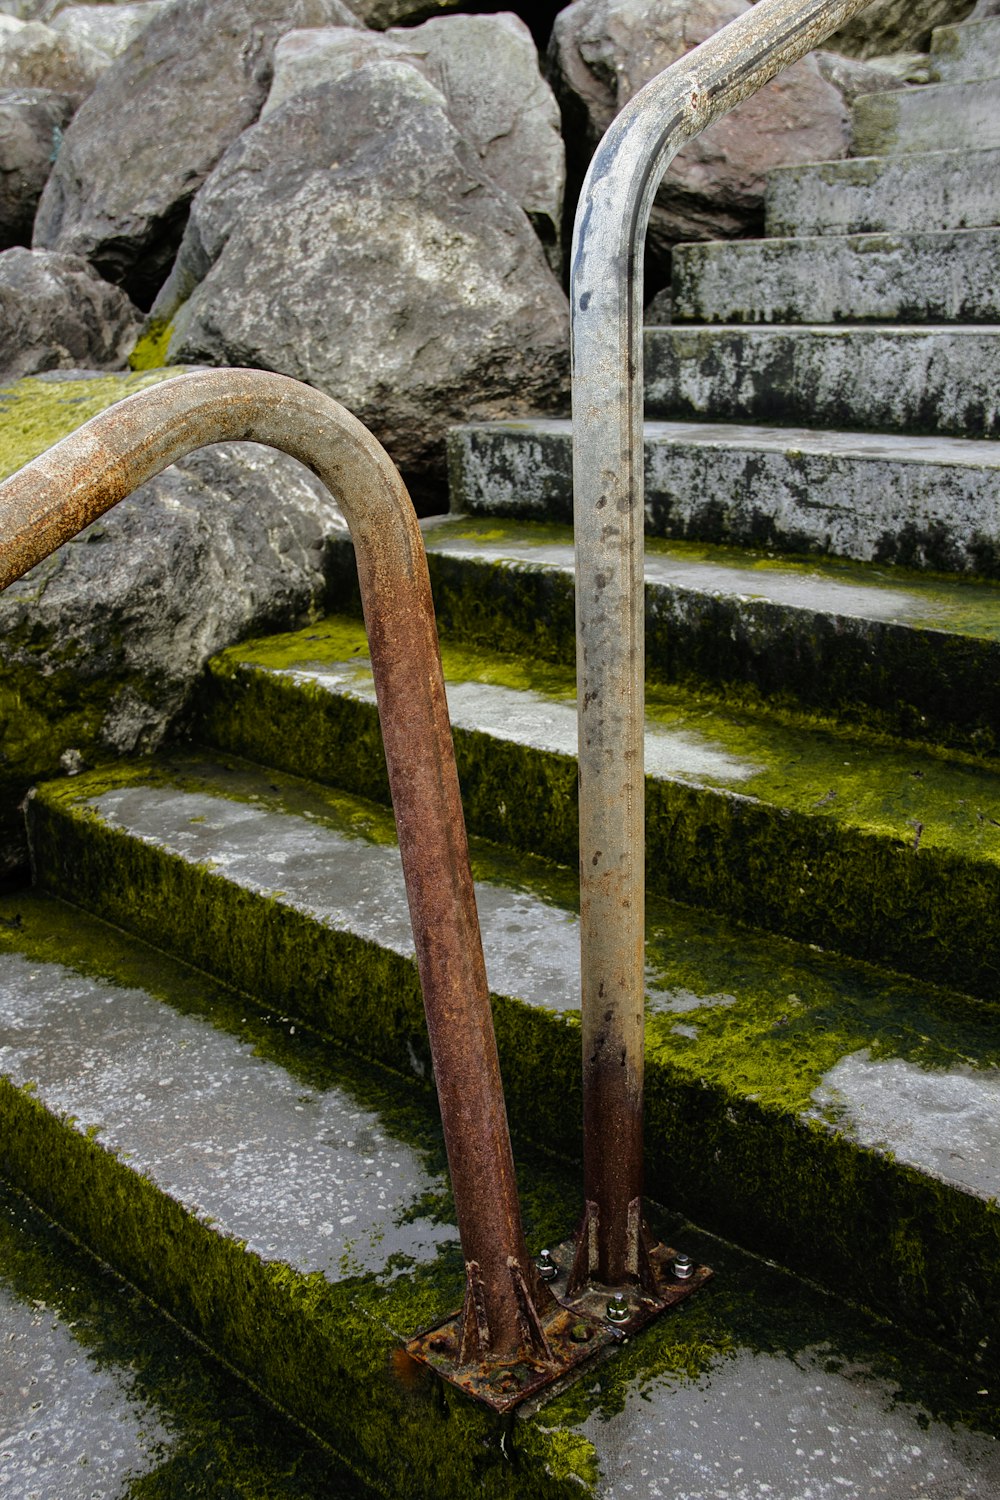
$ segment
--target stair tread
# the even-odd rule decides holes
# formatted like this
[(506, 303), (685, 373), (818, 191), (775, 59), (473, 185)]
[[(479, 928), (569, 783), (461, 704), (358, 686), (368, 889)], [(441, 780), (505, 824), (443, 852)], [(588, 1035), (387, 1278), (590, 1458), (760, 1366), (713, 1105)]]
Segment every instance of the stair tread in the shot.
[[(1000, 1233), (1000, 1047), (990, 1006), (654, 899), (648, 904), (648, 1186), (727, 1234), (738, 1225), (751, 1244), (775, 1254), (772, 1195), (784, 1196), (793, 1157), (867, 1241), (882, 1211), (926, 1214), (933, 1260), (957, 1214), (978, 1243), (961, 1278), (961, 1297), (1000, 1297), (989, 1247)], [(246, 990), (265, 971), (259, 960), (277, 921), (298, 914), (296, 946), (275, 963), (282, 995), (260, 992), (277, 1042), (292, 1053), (291, 1025), (316, 1027), (393, 1066), (426, 1071), (426, 1046), (415, 983), (400, 999), (400, 984), (386, 979), (359, 1003), (373, 947), (412, 954), (397, 850), (387, 842), (388, 813), (351, 797), (228, 759), (220, 765), (193, 754), (84, 776), (40, 789), (35, 801), (105, 844), (100, 864), (72, 881), (74, 897), (106, 918), (161, 939), (171, 928), (171, 902), (197, 906), (205, 951), (190, 956)], [(328, 1224), (334, 1277), (347, 1239), (362, 1265), (367, 1254), (364, 1212), (347, 1232), (308, 1186), (284, 1187), (291, 1172), (241, 1119), (254, 1079), (264, 1079), (263, 1112), (269, 1119), (281, 1098), (275, 1149), (319, 1170), (322, 1163), (306, 1136), (327, 1119), (301, 1078), (288, 1084), (242, 1040), (214, 1030), (201, 1017), (176, 1061), (152, 1002), (130, 986), (120, 1004), (149, 1018), (132, 1053), (138, 1073), (129, 1085), (117, 1063), (88, 1071), (103, 1013), (118, 1051), (124, 1034), (91, 978), (73, 987), (64, 1028), (42, 991), (54, 965), (31, 956), (40, 975), (32, 1002), (9, 1000), (4, 1068), (50, 1092), (54, 1104), (123, 1150), (127, 1135), (109, 1137), (115, 1108), (162, 1113), (189, 1070), (195, 1083), (165, 1127), (226, 1144), (235, 1188), (258, 1202), (257, 1223), (205, 1196), (199, 1176), (187, 1193), (192, 1208), (295, 1264), (322, 1265)], [(516, 1126), (573, 1153), (578, 1116), (578, 968), (576, 882), (569, 870), (474, 841), (474, 866), (510, 1108)], [(811, 1196), (804, 1189), (781, 1223), (782, 1256), (804, 1256), (809, 1274), (824, 1274), (856, 1234), (845, 1221), (834, 1242), (814, 1246)], [(140, 1133), (135, 1163), (175, 1185), (180, 1174), (219, 1172), (225, 1161), (199, 1149), (193, 1163), (144, 1148)], [(26, 965), (19, 955), (34, 924), (0, 929), (0, 980), (12, 961), (19, 981)], [(435, 1249), (435, 1230), (416, 1214), (389, 1242)], [(405, 1197), (415, 1166), (396, 1188), (401, 1155), (393, 1149), (385, 1193)], [(31, 1031), (61, 1059), (51, 1081), (35, 1049)], [(78, 961), (55, 929), (47, 950), (72, 967)], [(715, 1153), (708, 1162), (693, 1143), (707, 1129)], [(949, 1293), (940, 1297), (933, 1317), (953, 1322)], [(255, 1188), (255, 1161), (277, 1180)], [(216, 1119), (218, 1100), (232, 1101), (232, 1119)], [(98, 1012), (81, 1034), (83, 1001)], [(278, 1205), (284, 1223), (267, 1229)], [(379, 1267), (386, 1244), (370, 1252)]]
[[(940, 845), (970, 858), (1000, 859), (1000, 825), (989, 820), (1000, 813), (1000, 769), (948, 759), (914, 747), (858, 741), (825, 725), (812, 728), (727, 707), (680, 687), (650, 686), (647, 697), (646, 769), (650, 780), (677, 779), (797, 810), (815, 810), (818, 798), (826, 798), (819, 816), (912, 843), (914, 821), (923, 823), (922, 846)], [(512, 663), (499, 655), (446, 642), (443, 657), (453, 726), (564, 756), (576, 756), (575, 682), (570, 671), (553, 664), (524, 660)], [(290, 684), (375, 702), (363, 624), (340, 616), (301, 631), (231, 648), (215, 660), (218, 672), (270, 672)]]
[[(647, 538), (643, 571), (648, 584), (724, 597), (780, 603), (788, 608), (858, 620), (883, 621), (987, 640), (1000, 640), (1000, 590), (995, 582), (933, 576), (887, 566), (818, 557), (802, 559), (725, 546)], [(510, 521), (497, 518), (457, 517), (425, 528), (427, 555), (476, 560), (508, 567), (552, 569), (569, 575), (575, 570), (572, 528), (552, 524)]]
[[(171, 1260), (172, 1241), (225, 1242), (246, 1271), (241, 1292), (263, 1355), (283, 1314), (294, 1331), (280, 1357), (287, 1382), (315, 1374), (315, 1363), (352, 1394), (325, 1411), (332, 1436), (375, 1481), (420, 1497), (464, 1495), (486, 1483), (495, 1496), (564, 1494), (567, 1482), (597, 1500), (691, 1485), (707, 1471), (721, 1500), (741, 1500), (741, 1471), (773, 1473), (776, 1500), (794, 1500), (817, 1484), (878, 1482), (888, 1500), (903, 1500), (931, 1472), (979, 1500), (994, 1494), (1000, 1468), (994, 1435), (998, 1416), (979, 1369), (954, 1363), (934, 1347), (912, 1340), (672, 1217), (670, 1238), (715, 1268), (713, 1289), (647, 1330), (626, 1359), (604, 1365), (516, 1427), (517, 1471), (503, 1459), (490, 1424), (465, 1403), (418, 1400), (388, 1375), (389, 1355), (417, 1321), (449, 1311), (461, 1282), (439, 1161), (419, 1169), (432, 1188), (416, 1205), (438, 1237), (413, 1259), (398, 1257), (388, 1271), (336, 1269), (337, 1288), (232, 1241), (224, 1224), (207, 1221), (200, 1193), (186, 1203), (169, 1164), (110, 1152), (103, 1090), (94, 1091), (89, 1075), (138, 1064), (137, 1086), (159, 1089), (155, 1077), (168, 1065), (179, 1074), (207, 1057), (216, 1109), (175, 1116), (195, 1160), (231, 1155), (235, 1121), (251, 1142), (259, 1134), (258, 1091), (244, 1084), (277, 1066), (268, 1057), (279, 1034), (259, 1017), (247, 1032), (221, 990), (207, 997), (223, 1014), (191, 1014), (188, 994), (200, 979), (151, 960), (157, 979), (152, 993), (96, 976), (88, 944), (97, 925), (32, 896), (2, 933), (1, 996), (12, 965), (32, 968), (44, 988), (48, 1022), (27, 1003), (3, 1005), (23, 1062), (44, 1071), (31, 1090), (15, 1089), (10, 1114), (31, 1144), (32, 1126), (74, 1139), (89, 1160), (99, 1154), (116, 1189), (116, 1221), (105, 1226), (104, 1250), (131, 1242), (131, 1215), (151, 1200), (167, 1218), (149, 1246), (151, 1264), (171, 1266), (170, 1293), (182, 1301), (194, 1285), (209, 1322), (214, 1319), (197, 1258)], [(401, 1104), (392, 1084), (368, 1084), (346, 1122), (324, 1122), (320, 1101), (358, 1084), (330, 1059), (325, 1078), (314, 1046), (297, 1077), (296, 1049), (308, 1043), (285, 1030), (288, 1074), (265, 1089), (265, 1117), (271, 1122), (279, 1086), (308, 1119), (329, 1170), (314, 1181), (316, 1197), (367, 1190), (387, 1146), (391, 1161), (403, 1154), (432, 1155), (436, 1130), (419, 1106)], [(532, 1242), (572, 1222), (577, 1190), (559, 1170), (520, 1163), (519, 1173)], [(299, 1454), (289, 1474), (269, 1474), (271, 1495), (318, 1493), (324, 1479), (314, 1454)], [(47, 1180), (43, 1157), (30, 1158), (38, 1182), (73, 1216), (72, 1179)], [(26, 1446), (27, 1425), (5, 1407), (3, 1463)], [(103, 929), (96, 940), (103, 968), (112, 949), (134, 970), (136, 946)], [(67, 1033), (86, 1008), (93, 1028), (82, 1047), (94, 1067), (80, 1070), (81, 1042)], [(186, 1475), (186, 1494), (211, 1493), (215, 1472)], [(59, 962), (51, 961), (53, 929), (71, 939)], [(125, 1045), (112, 1020), (121, 1005), (130, 1024)], [(285, 1144), (297, 1149), (302, 1132), (295, 1118)], [(46, 1414), (34, 1409), (30, 1430), (43, 1434)], [(697, 1445), (674, 1441), (678, 1429), (697, 1432)], [(335, 1492), (363, 1496), (362, 1486), (342, 1481)], [(292, 1225), (286, 1235), (293, 1257), (302, 1250)], [(147, 1114), (138, 1098), (132, 1110), (141, 1131)], [(344, 1130), (364, 1149), (345, 1151)], [(407, 1228), (383, 1219), (383, 1227), (397, 1236)], [(55, 1293), (72, 1305), (76, 1286)], [(59, 1313), (44, 1302), (51, 1330)], [(71, 1482), (59, 1495), (78, 1500)], [(474, 1475), (462, 1456), (476, 1453)]]
[[(277, 1500), (310, 1500), (324, 1483), (345, 1500), (363, 1500), (369, 1492), (337, 1467), (328, 1453), (253, 1397), (128, 1286), (68, 1240), (22, 1198), (0, 1184), (0, 1388), (5, 1393), (0, 1423), (0, 1482), (9, 1496), (44, 1495), (73, 1500), (123, 1496), (154, 1482), (158, 1494), (199, 1497), (266, 1492)], [(220, 1429), (219, 1412), (225, 1411), (229, 1427)]]
[(977, 151), (939, 150), (888, 156), (856, 157), (777, 167), (768, 172), (765, 205), (767, 233), (782, 235), (811, 234), (827, 236), (854, 233), (948, 230), (996, 224), (1000, 219), (1000, 148)]
[(881, 321), (898, 317), (904, 322), (961, 320), (995, 324), (1000, 310), (997, 287), (1000, 276), (1000, 230), (991, 227), (928, 232), (875, 232), (837, 236), (803, 236), (678, 245), (673, 252), (673, 318), (677, 321), (807, 323)]

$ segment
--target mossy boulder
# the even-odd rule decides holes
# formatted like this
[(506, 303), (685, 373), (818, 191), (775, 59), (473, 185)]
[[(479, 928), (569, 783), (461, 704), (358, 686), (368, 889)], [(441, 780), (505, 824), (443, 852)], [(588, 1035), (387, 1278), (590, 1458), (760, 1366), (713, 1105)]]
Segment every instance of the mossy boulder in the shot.
[[(211, 654), (248, 634), (306, 620), (325, 603), (326, 544), (345, 524), (325, 488), (294, 459), (253, 444), (223, 444), (200, 450), (160, 474), (0, 595), (0, 873), (16, 868), (26, 855), (18, 806), (30, 784), (39, 777), (77, 771), (85, 764), (156, 747), (181, 720), (194, 684)], [(0, 474), (9, 472), (116, 400), (172, 371), (149, 375), (25, 380), (0, 391)]]

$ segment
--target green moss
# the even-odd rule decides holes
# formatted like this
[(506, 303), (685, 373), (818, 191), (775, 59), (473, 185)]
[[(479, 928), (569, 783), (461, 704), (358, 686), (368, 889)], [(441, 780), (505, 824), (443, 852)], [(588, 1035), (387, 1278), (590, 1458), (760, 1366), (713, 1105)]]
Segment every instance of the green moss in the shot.
[(12, 474), (88, 420), (119, 400), (179, 372), (176, 368), (140, 374), (114, 374), (78, 379), (27, 378), (0, 389), (0, 479)]
[(170, 341), (173, 333), (173, 322), (152, 317), (141, 335), (129, 359), (129, 366), (132, 371), (139, 372), (162, 368), (169, 364), (168, 354)]

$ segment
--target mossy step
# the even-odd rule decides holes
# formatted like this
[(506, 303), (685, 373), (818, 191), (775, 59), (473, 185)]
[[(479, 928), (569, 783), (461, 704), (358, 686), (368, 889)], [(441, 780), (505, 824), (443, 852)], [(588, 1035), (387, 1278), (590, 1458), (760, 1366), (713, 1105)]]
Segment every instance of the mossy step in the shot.
[(837, 235), (869, 232), (928, 232), (994, 225), (1000, 220), (1000, 149), (974, 151), (913, 153), (900, 157), (868, 157), (774, 168), (768, 173), (765, 201), (765, 226), (768, 236)]
[[(191, 1185), (198, 1205), (261, 1251), (275, 1248), (270, 1208), (280, 1205), (282, 1255), (293, 1242), (309, 1269), (339, 1263), (344, 1235), (353, 1242), (346, 1264), (401, 1264), (421, 1235), (435, 1266), (434, 1188), (407, 1155), (425, 1217), (405, 1212), (377, 1243), (361, 1216), (347, 1230), (301, 1174), (324, 1166), (309, 1131), (319, 1123), (339, 1154), (334, 1187), (353, 1166), (340, 1106), (316, 1099), (316, 1070), (328, 1064), (309, 1038), (312, 1030), (427, 1081), (427, 1045), (397, 854), (388, 813), (370, 804), (232, 762), (220, 767), (190, 759), (160, 766), (148, 763), (41, 791), (31, 810), (39, 877), (118, 925), (178, 952), (260, 1002), (264, 1015), (203, 983), (201, 1000), (184, 1000), (167, 964), (123, 958), (122, 939), (103, 929), (99, 944), (78, 911), (23, 902), (0, 936), (19, 983), (4, 1062), (85, 1127), (99, 1122), (101, 1142), (134, 1152), (134, 1167)], [(1000, 1368), (1000, 1347), (989, 1335), (1000, 1315), (1000, 1212), (996, 1204), (1000, 1131), (1000, 1056), (995, 1013), (974, 1002), (652, 900), (648, 913), (647, 1191), (715, 1229), (962, 1350), (976, 1369)], [(576, 1160), (580, 1142), (577, 886), (571, 871), (475, 844), (474, 865), (508, 1106), (515, 1134)], [(108, 1204), (91, 1167), (67, 1175), (19, 1129), (0, 1133), (18, 1176), (40, 1171), (99, 1229)], [(197, 1019), (184, 1022), (184, 1055), (172, 1056), (177, 1023), (152, 1009), (146, 991), (240, 1033), (237, 1074), (196, 1061), (228, 1053), (229, 1041)], [(46, 985), (58, 963), (86, 972), (66, 1010), (57, 1010)], [(227, 1338), (243, 1337), (206, 1293), (184, 1318), (215, 1318)], [(33, 1048), (60, 1046), (59, 1093)], [(101, 1061), (96, 1029), (107, 1024), (124, 1062)], [(291, 1114), (281, 1080), (251, 1049), (296, 1074)], [(112, 974), (129, 989), (114, 1005), (91, 980)], [(35, 1099), (10, 1089), (5, 1097), (30, 1126)], [(567, 1225), (532, 1218), (539, 1236), (558, 1239)], [(199, 1148), (169, 1146), (179, 1130), (194, 1131)], [(259, 1120), (245, 1124), (242, 1100), (252, 1094)], [(246, 1200), (227, 1208), (227, 1180)], [(281, 1337), (276, 1357), (285, 1358), (294, 1328)]]
[(311, 1500), (325, 1494), (344, 1500), (375, 1500), (375, 1494), (337, 1463), (332, 1453), (261, 1401), (151, 1306), (148, 1300), (61, 1233), (25, 1199), (0, 1182), (0, 1484), (6, 1497), (46, 1496), (56, 1500), (182, 1500), (217, 1500), (223, 1495), (249, 1500)]
[[(729, 702), (778, 704), (788, 713), (832, 715), (863, 727), (983, 753), (1000, 751), (1000, 588), (994, 583), (956, 581), (898, 569), (815, 559), (803, 560), (707, 545), (650, 539), (646, 551), (646, 671), (648, 680), (724, 691)], [(508, 654), (522, 653), (571, 667), (576, 659), (572, 535), (570, 528), (478, 516), (428, 524), (425, 537), (439, 629), (444, 639)], [(331, 580), (339, 608), (360, 614), (353, 549), (347, 538), (330, 548)]]
[(931, 37), (930, 64), (933, 73), (939, 82), (960, 82), (1000, 77), (1000, 16), (960, 24), (936, 27)]
[(972, 325), (719, 325), (647, 328), (645, 338), (646, 414), (652, 417), (819, 426), (887, 432), (912, 432), (975, 438), (1000, 438), (1000, 328)]
[[(1000, 442), (707, 422), (645, 422), (645, 522), (647, 535), (839, 556), (923, 568), (1000, 576)], [(539, 419), (467, 424), (451, 429), (448, 437), (450, 501), (452, 512), (572, 523), (572, 424), (566, 419)]]
[[(1000, 776), (995, 766), (768, 717), (674, 687), (650, 685), (647, 700), (647, 881), (652, 890), (765, 928), (1000, 999), (1000, 976), (992, 934), (1000, 892)], [(224, 750), (385, 801), (389, 800), (364, 631), (361, 622), (335, 617), (300, 632), (234, 647), (211, 663), (201, 735)], [(467, 822), (481, 836), (574, 866), (577, 860), (575, 683), (566, 667), (447, 645), (444, 660)]]
[(895, 155), (913, 151), (956, 150), (979, 150), (1000, 146), (1000, 78), (993, 77), (982, 80), (948, 83), (860, 95), (852, 109), (851, 154), (860, 156)]
[(676, 322), (766, 323), (834, 323), (899, 320), (908, 323), (996, 323), (1000, 317), (1000, 229), (980, 228), (941, 232), (887, 233), (682, 244), (672, 251), (672, 320)]

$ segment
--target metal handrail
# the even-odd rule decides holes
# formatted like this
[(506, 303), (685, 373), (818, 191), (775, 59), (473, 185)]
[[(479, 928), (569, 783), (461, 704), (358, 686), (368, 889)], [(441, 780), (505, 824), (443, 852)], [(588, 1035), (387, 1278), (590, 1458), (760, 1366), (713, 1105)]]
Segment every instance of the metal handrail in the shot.
[(183, 375), (129, 397), (100, 414), (0, 485), (0, 589), (6, 586), (167, 465), (208, 443), (247, 440), (279, 448), (306, 463), (340, 503), (354, 543), (382, 732), (467, 1279), (466, 1298), (451, 1359), (465, 1367), (505, 1359), (513, 1363), (548, 1349), (538, 1316), (554, 1304), (525, 1247), (423, 538), (406, 488), (384, 449), (360, 422), (335, 401), (292, 379), (255, 370), (217, 370)]
[(648, 1279), (642, 1216), (642, 1126), (644, 973), (644, 698), (642, 253), (653, 198), (667, 165), (682, 145), (824, 39), (870, 0), (760, 0), (756, 5), (647, 84), (614, 119), (591, 162), (576, 215), (571, 276), (574, 514), (575, 523), (579, 756), (585, 1215), (572, 1279), (579, 1286), (589, 1277), (611, 1287)]

